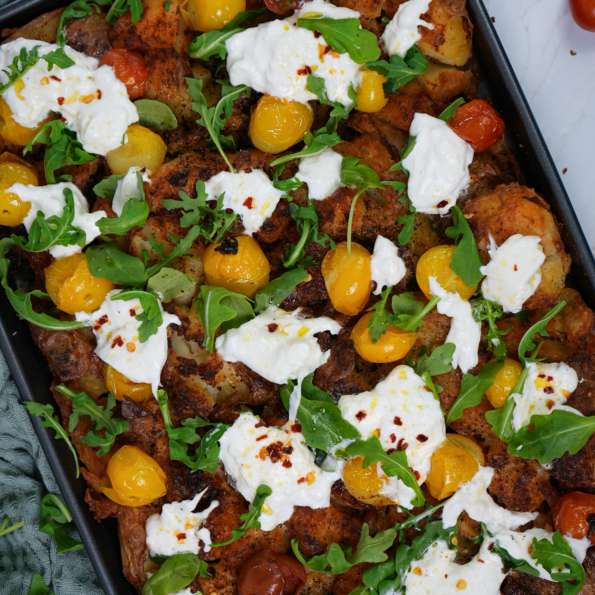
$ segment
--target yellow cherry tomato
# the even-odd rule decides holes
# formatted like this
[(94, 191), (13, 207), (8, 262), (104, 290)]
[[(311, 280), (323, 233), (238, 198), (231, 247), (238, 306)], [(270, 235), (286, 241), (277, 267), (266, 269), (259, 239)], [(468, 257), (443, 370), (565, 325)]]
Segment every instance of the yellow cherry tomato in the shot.
[(166, 475), (155, 460), (138, 447), (126, 445), (120, 448), (109, 461), (107, 468), (107, 477), (102, 479), (102, 492), (109, 498), (119, 504), (136, 507), (148, 504), (166, 494)]
[(0, 136), (6, 141), (16, 145), (26, 146), (46, 123), (56, 118), (55, 116), (49, 117), (36, 126), (31, 128), (20, 125), (13, 118), (12, 111), (4, 99), (0, 96)]
[(246, 0), (189, 0), (184, 4), (180, 10), (186, 24), (192, 29), (198, 31), (207, 32), (213, 30), (220, 29), (231, 21), (237, 14), (246, 10)]
[(417, 333), (406, 331), (394, 326), (388, 325), (386, 331), (376, 343), (372, 343), (367, 325), (372, 316), (371, 312), (364, 315), (356, 324), (352, 331), (351, 338), (354, 342), (354, 346), (359, 355), (365, 360), (376, 363), (383, 363), (396, 361), (404, 357), (415, 344)]
[(328, 252), (325, 256), (321, 266), (321, 270), (329, 296), (334, 307), (337, 311), (349, 315), (356, 315), (363, 309), (369, 297), (371, 289), (371, 255), (367, 249), (356, 243), (351, 242), (351, 254), (347, 254), (347, 242), (338, 243), (335, 249)]
[(128, 139), (125, 144), (107, 153), (106, 158), (109, 168), (113, 174), (126, 174), (131, 166), (145, 167), (152, 171), (158, 168), (164, 161), (167, 150), (167, 146), (160, 136), (147, 128), (133, 123), (127, 130), (126, 134)]
[(28, 201), (22, 201), (15, 193), (6, 192), (13, 184), (18, 183), (36, 186), (38, 185), (38, 179), (36, 171), (22, 158), (9, 152), (4, 152), (0, 157), (0, 224), (12, 227), (19, 225), (27, 215), (31, 205)]
[(356, 93), (357, 100), (355, 109), (359, 111), (371, 113), (380, 111), (388, 102), (388, 98), (384, 95), (383, 84), (388, 80), (378, 72), (370, 70), (365, 70), (362, 74), (362, 83)]
[(112, 367), (106, 364), (104, 367), (103, 374), (108, 390), (113, 393), (116, 400), (121, 401), (124, 396), (135, 402), (142, 402), (152, 396), (152, 388), (150, 384), (146, 383), (135, 383), (119, 372)]
[(462, 280), (450, 267), (450, 263), (456, 246), (446, 245), (440, 245), (432, 248), (423, 254), (419, 260), (416, 270), (416, 277), (419, 287), (428, 299), (432, 299), (433, 295), (430, 290), (429, 281), (429, 277), (434, 277), (442, 288), (447, 291), (453, 293), (457, 292), (464, 301), (468, 300), (473, 296), (478, 286), (469, 287)]
[(249, 134), (254, 145), (262, 151), (275, 154), (284, 151), (302, 140), (310, 129), (314, 118), (313, 110), (309, 105), (265, 95), (259, 99), (250, 121)]
[(378, 493), (388, 484), (388, 477), (385, 475), (379, 475), (376, 463), (362, 469), (364, 457), (358, 456), (347, 460), (343, 470), (343, 481), (348, 492), (357, 499), (368, 504), (376, 506), (383, 506), (395, 504), (391, 499)]
[(258, 242), (251, 237), (243, 236), (230, 236), (222, 242), (209, 245), (203, 254), (202, 259), (205, 276), (205, 285), (223, 287), (251, 298), (269, 283), (270, 265)]
[[(486, 393), (486, 395), (493, 407), (497, 409), (502, 407), (511, 391), (514, 387), (522, 374), (523, 368), (520, 363), (507, 357), (504, 362), (504, 365), (496, 375), (493, 383)], [(494, 358), (490, 361), (496, 361)]]
[(60, 310), (73, 315), (77, 312), (92, 312), (98, 309), (109, 291), (113, 290), (115, 286), (112, 282), (106, 279), (94, 277), (89, 270), (86, 254), (79, 253), (55, 260), (51, 265), (44, 270), (46, 281), (46, 290), (48, 294)]

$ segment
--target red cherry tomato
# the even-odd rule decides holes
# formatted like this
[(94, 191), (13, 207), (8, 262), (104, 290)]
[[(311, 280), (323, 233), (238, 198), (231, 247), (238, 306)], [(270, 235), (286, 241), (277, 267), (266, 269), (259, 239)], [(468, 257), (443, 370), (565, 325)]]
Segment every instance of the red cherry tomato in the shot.
[(283, 14), (289, 11), (298, 9), (303, 2), (299, 0), (265, 0), (265, 5), (273, 12), (279, 14)]
[(569, 0), (571, 13), (576, 23), (582, 28), (589, 31), (595, 31), (595, 0)]
[(146, 83), (147, 73), (143, 56), (139, 52), (122, 48), (115, 48), (107, 51), (100, 60), (98, 66), (108, 65), (113, 69), (116, 77), (126, 85), (128, 93), (130, 99), (135, 99), (143, 95)]
[[(554, 523), (556, 528), (564, 535), (572, 537), (577, 539), (581, 539), (590, 533), (591, 525), (595, 530), (595, 495), (581, 492), (573, 492), (563, 496), (557, 503), (553, 515)], [(591, 543), (595, 545), (595, 536), (591, 535)]]
[(263, 550), (245, 562), (240, 572), (238, 583), (238, 590), (240, 595), (299, 595), (305, 585), (307, 577), (304, 567), (294, 557), (267, 550)]
[(475, 152), (481, 152), (486, 150), (495, 144), (501, 137), (506, 126), (496, 110), (489, 105), (486, 100), (476, 99), (458, 107), (454, 116), (448, 120), (448, 126), (461, 138), (469, 143)]

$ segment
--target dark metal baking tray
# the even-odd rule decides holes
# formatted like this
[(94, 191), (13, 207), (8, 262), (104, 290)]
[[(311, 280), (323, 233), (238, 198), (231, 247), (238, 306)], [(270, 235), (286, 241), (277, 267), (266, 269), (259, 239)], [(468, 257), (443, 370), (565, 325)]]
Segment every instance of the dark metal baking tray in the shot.
[[(467, 0), (467, 7), (474, 26), (474, 55), (482, 83), (480, 87), (481, 95), (489, 94), (495, 107), (499, 110), (507, 125), (507, 142), (516, 155), (529, 187), (535, 188), (549, 203), (562, 227), (562, 235), (566, 248), (572, 259), (572, 283), (580, 290), (584, 300), (595, 310), (595, 261), (546, 145), (492, 24), (489, 16), (481, 0)], [(86, 484), (82, 478), (76, 479), (72, 455), (64, 443), (53, 438), (54, 431), (41, 427), (39, 418), (33, 417), (33, 424), (93, 564), (107, 595), (132, 595), (137, 592), (123, 576), (116, 522), (113, 518), (97, 524), (84, 500)], [(0, 345), (23, 399), (56, 405), (49, 389), (52, 378), (45, 359), (31, 338), (27, 324), (19, 320), (7, 299), (4, 291), (0, 291)], [(19, 0), (0, 9), (0, 27), (13, 27), (22, 25), (40, 15), (64, 4), (59, 0)]]

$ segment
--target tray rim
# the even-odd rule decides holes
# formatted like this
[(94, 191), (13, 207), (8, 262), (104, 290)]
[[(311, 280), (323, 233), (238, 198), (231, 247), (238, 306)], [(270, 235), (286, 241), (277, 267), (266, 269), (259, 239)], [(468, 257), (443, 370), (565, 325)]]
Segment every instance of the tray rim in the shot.
[[(554, 214), (562, 225), (562, 235), (565, 246), (572, 259), (572, 276), (582, 291), (581, 296), (595, 309), (595, 260), (550, 153), (482, 0), (467, 0), (467, 9), (474, 27), (474, 55), (482, 64), (482, 69), (487, 71), (510, 134), (514, 141), (511, 145), (529, 185), (545, 196)], [(71, 453), (64, 442), (53, 438), (54, 431), (40, 426), (40, 418), (32, 416), (32, 423), (83, 542), (106, 595), (135, 595), (137, 590), (124, 577), (114, 519), (109, 519), (99, 524), (94, 518), (83, 497), (87, 487), (82, 475), (77, 480)], [(33, 341), (26, 322), (17, 319), (4, 291), (0, 291), (0, 345), (14, 380), (24, 400), (52, 404), (56, 409), (56, 404), (49, 390), (51, 375), (45, 359)], [(37, 16), (65, 5), (62, 0), (17, 0), (0, 8), (0, 26), (11, 27), (31, 20), (29, 14)]]

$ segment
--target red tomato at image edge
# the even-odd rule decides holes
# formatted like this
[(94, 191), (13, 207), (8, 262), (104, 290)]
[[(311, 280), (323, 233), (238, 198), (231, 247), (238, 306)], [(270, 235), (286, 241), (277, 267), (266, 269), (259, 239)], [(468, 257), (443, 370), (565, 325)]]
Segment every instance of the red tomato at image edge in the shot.
[(569, 2), (571, 13), (577, 25), (586, 30), (595, 32), (595, 0), (569, 0)]

